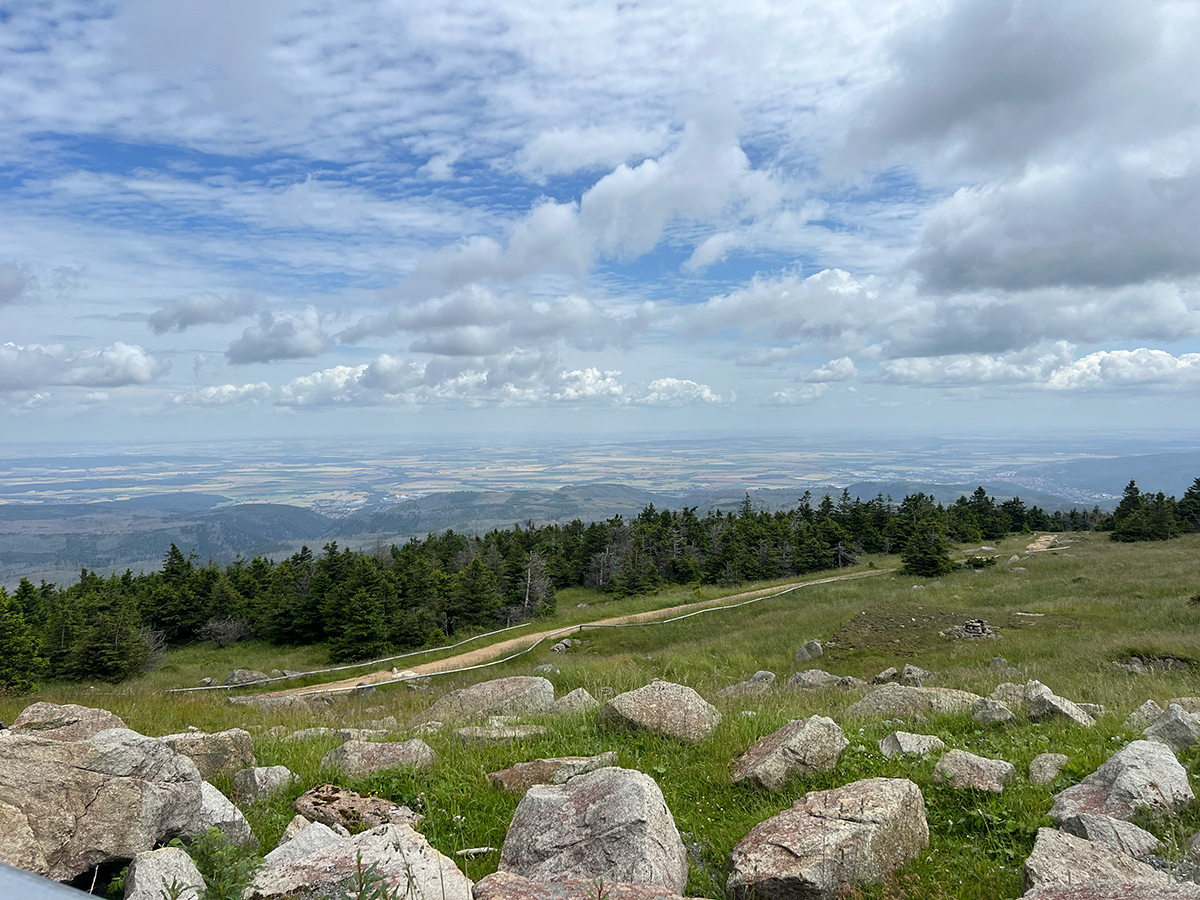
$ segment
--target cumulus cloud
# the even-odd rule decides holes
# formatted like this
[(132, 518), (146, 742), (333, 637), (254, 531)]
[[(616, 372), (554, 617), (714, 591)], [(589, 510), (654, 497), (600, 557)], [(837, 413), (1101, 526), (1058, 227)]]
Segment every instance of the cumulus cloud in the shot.
[(1140, 348), (1133, 350), (1097, 351), (1076, 360), (1052, 373), (1044, 386), (1056, 390), (1096, 390), (1153, 386), (1168, 388), (1194, 387), (1200, 384), (1200, 353), (1192, 353), (1175, 356), (1163, 350)]
[(167, 372), (171, 365), (157, 359), (140, 346), (117, 342), (102, 349), (71, 350), (61, 345), (18, 345), (10, 342), (0, 346), (0, 391), (34, 390), (49, 385), (68, 385), (94, 387), (114, 387), (152, 382)]
[(252, 295), (247, 293), (224, 297), (208, 292), (194, 295), (163, 307), (150, 315), (147, 321), (151, 331), (160, 335), (171, 331), (182, 332), (191, 327), (204, 324), (225, 324), (255, 313), (260, 305)]
[(848, 357), (839, 357), (809, 372), (797, 376), (795, 382), (815, 383), (840, 382), (849, 380), (859, 373), (852, 359)]
[(1057, 370), (1069, 364), (1073, 358), (1074, 347), (1065, 341), (1040, 350), (996, 356), (984, 354), (962, 354), (946, 356), (903, 358), (881, 361), (875, 376), (876, 380), (900, 384), (931, 386), (969, 386), (995, 384), (1020, 384), (1043, 383)]
[(273, 393), (271, 386), (264, 382), (239, 385), (231, 384), (212, 385), (195, 388), (172, 395), (169, 402), (174, 406), (189, 408), (216, 408), (248, 403), (261, 403), (270, 399)]
[(317, 356), (331, 348), (333, 341), (324, 333), (319, 314), (311, 308), (300, 313), (285, 313), (276, 315), (270, 312), (263, 313), (257, 326), (251, 326), (245, 329), (241, 338), (231, 344), (224, 355), (231, 363), (242, 364), (311, 357)]
[(768, 406), (796, 406), (807, 405), (817, 400), (828, 391), (828, 384), (809, 384), (799, 388), (789, 388), (771, 393), (763, 403)]
[(663, 378), (650, 382), (646, 389), (637, 395), (634, 401), (639, 404), (653, 406), (679, 406), (697, 404), (716, 404), (726, 402), (725, 398), (713, 391), (708, 385), (685, 379)]
[(0, 263), (0, 306), (16, 301), (25, 293), (30, 284), (30, 278), (25, 267), (18, 264), (11, 263)]
[(579, 126), (556, 127), (539, 133), (518, 152), (515, 158), (515, 166), (518, 171), (537, 177), (566, 174), (599, 168), (612, 168), (636, 158), (644, 158), (660, 151), (668, 140), (668, 131), (662, 126), (651, 129), (642, 129), (629, 124), (619, 123), (608, 126)]

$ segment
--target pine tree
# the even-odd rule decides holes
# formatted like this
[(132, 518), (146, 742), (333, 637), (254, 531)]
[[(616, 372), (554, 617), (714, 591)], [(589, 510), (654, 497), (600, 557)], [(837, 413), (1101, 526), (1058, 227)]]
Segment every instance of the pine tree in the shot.
[(4, 588), (0, 585), (0, 694), (8, 692), (16, 694), (31, 692), (35, 687), (33, 680), (43, 674), (47, 662), (41, 654), (41, 643), (34, 631), (27, 623), (15, 599), (9, 597)]
[(1200, 477), (1197, 477), (1177, 504), (1177, 512), (1182, 528), (1187, 531), (1200, 532)]
[(498, 579), (494, 571), (479, 557), (475, 557), (469, 564), (454, 576), (454, 583), (446, 610), (449, 630), (454, 631), (464, 627), (491, 625), (502, 603)]
[(955, 567), (950, 557), (949, 546), (940, 522), (936, 518), (929, 517), (919, 522), (901, 553), (902, 567), (900, 572), (925, 577), (931, 577), (952, 572)]
[(330, 661), (339, 662), (379, 658), (387, 655), (391, 649), (388, 639), (386, 618), (383, 599), (379, 592), (364, 588), (357, 591), (345, 604), (343, 620), (335, 630), (332, 623), (329, 627), (333, 634), (329, 641)]

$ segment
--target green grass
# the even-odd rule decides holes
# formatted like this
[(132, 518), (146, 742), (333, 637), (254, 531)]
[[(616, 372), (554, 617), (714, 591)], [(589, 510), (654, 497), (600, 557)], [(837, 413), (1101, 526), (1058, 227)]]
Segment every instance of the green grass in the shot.
[[(163, 667), (144, 679), (120, 687), (54, 685), (32, 698), (0, 698), (0, 718), (8, 720), (34, 698), (105, 706), (148, 735), (178, 731), (190, 724), (209, 731), (240, 725), (253, 731), (260, 765), (284, 764), (300, 775), (300, 784), (286, 795), (244, 809), (265, 850), (273, 846), (292, 815), (289, 804), (303, 790), (328, 780), (407, 804), (425, 816), (422, 832), (477, 880), (496, 868), (498, 852), (467, 860), (452, 855), (464, 847), (501, 846), (518, 799), (491, 789), (485, 773), (540, 756), (618, 751), (621, 765), (642, 770), (658, 780), (692, 857), (688, 895), (721, 897), (729, 851), (756, 823), (790, 806), (806, 792), (879, 775), (912, 778), (924, 792), (932, 836), (929, 850), (898, 873), (895, 884), (862, 890), (862, 897), (994, 900), (1021, 896), (1021, 867), (1056, 792), (1084, 777), (1134, 735), (1120, 726), (1126, 714), (1146, 700), (1197, 694), (1196, 668), (1134, 677), (1111, 664), (1132, 654), (1200, 660), (1200, 605), (1187, 602), (1200, 588), (1200, 535), (1160, 544), (1123, 545), (1081, 534), (1063, 549), (1008, 565), (925, 580), (893, 575), (815, 586), (729, 612), (715, 612), (668, 625), (583, 631), (587, 646), (559, 655), (547, 646), (492, 669), (435, 679), (425, 691), (398, 686), (341, 701), (311, 715), (291, 717), (224, 705), (223, 695), (163, 695), (166, 686), (194, 684), (203, 675), (221, 679), (233, 667), (300, 669), (323, 665), (322, 648), (287, 650), (249, 643), (221, 650), (196, 646), (169, 654)], [(1004, 656), (1021, 671), (1018, 681), (1036, 677), (1064, 696), (1108, 707), (1093, 730), (1058, 722), (981, 728), (965, 716), (935, 718), (926, 723), (843, 722), (850, 744), (832, 773), (795, 781), (774, 794), (729, 783), (730, 764), (753, 742), (792, 719), (817, 714), (837, 716), (858, 694), (834, 691), (793, 692), (779, 689), (763, 697), (717, 702), (725, 717), (713, 736), (699, 745), (603, 728), (594, 716), (537, 719), (549, 733), (516, 746), (466, 747), (449, 731), (424, 737), (440, 756), (430, 772), (388, 771), (363, 780), (343, 779), (319, 768), (333, 741), (289, 743), (267, 733), (272, 726), (349, 725), (387, 715), (410, 721), (444, 691), (489, 678), (528, 673), (539, 663), (552, 662), (563, 670), (551, 678), (559, 695), (581, 685), (597, 697), (641, 686), (656, 676), (688, 684), (707, 696), (764, 668), (778, 673), (780, 685), (799, 667), (869, 678), (887, 666), (913, 662), (935, 673), (931, 683), (987, 693), (1007, 677), (987, 669), (992, 656)], [(947, 745), (1011, 761), (1018, 777), (1000, 796), (958, 792), (929, 780), (935, 758), (884, 760), (876, 743), (895, 727), (939, 735)], [(614, 601), (591, 592), (563, 591), (557, 618), (533, 623), (534, 631), (695, 600), (693, 590), (678, 589), (655, 596)], [(1031, 758), (1044, 751), (1066, 752), (1071, 761), (1055, 784), (1039, 788), (1025, 778)], [(1150, 824), (1175, 854), (1200, 825), (1200, 813), (1190, 808), (1173, 821)], [(953, 641), (937, 635), (947, 625), (978, 617), (1001, 629), (997, 640)], [(836, 641), (823, 658), (798, 666), (791, 659), (796, 648), (813, 637)], [(1005, 560), (1031, 539), (1014, 537), (996, 546)], [(1197, 774), (1198, 753), (1183, 760)], [(722, 593), (705, 587), (705, 599)]]

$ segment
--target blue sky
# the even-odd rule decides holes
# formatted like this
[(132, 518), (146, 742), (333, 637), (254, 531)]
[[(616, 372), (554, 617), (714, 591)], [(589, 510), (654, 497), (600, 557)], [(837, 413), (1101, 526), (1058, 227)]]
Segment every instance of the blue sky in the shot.
[(0, 1), (0, 414), (7, 440), (201, 438), (556, 430), (573, 434), (685, 430), (926, 431), (1193, 429), (1200, 416), (1200, 3), (953, 0), (936, 3), (422, 3), (195, 0), (89, 3)]

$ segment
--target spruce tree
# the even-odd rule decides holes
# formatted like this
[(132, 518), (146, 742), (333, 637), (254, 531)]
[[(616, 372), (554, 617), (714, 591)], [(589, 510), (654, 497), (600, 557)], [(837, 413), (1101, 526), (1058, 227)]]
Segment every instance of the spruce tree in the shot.
[(950, 557), (950, 549), (940, 522), (936, 518), (928, 517), (919, 522), (901, 553), (902, 573), (926, 577), (931, 577), (948, 573), (954, 570), (955, 566)]
[(47, 661), (41, 655), (41, 643), (34, 631), (27, 623), (18, 605), (0, 585), (0, 693), (26, 693), (35, 689), (34, 679), (42, 675)]

